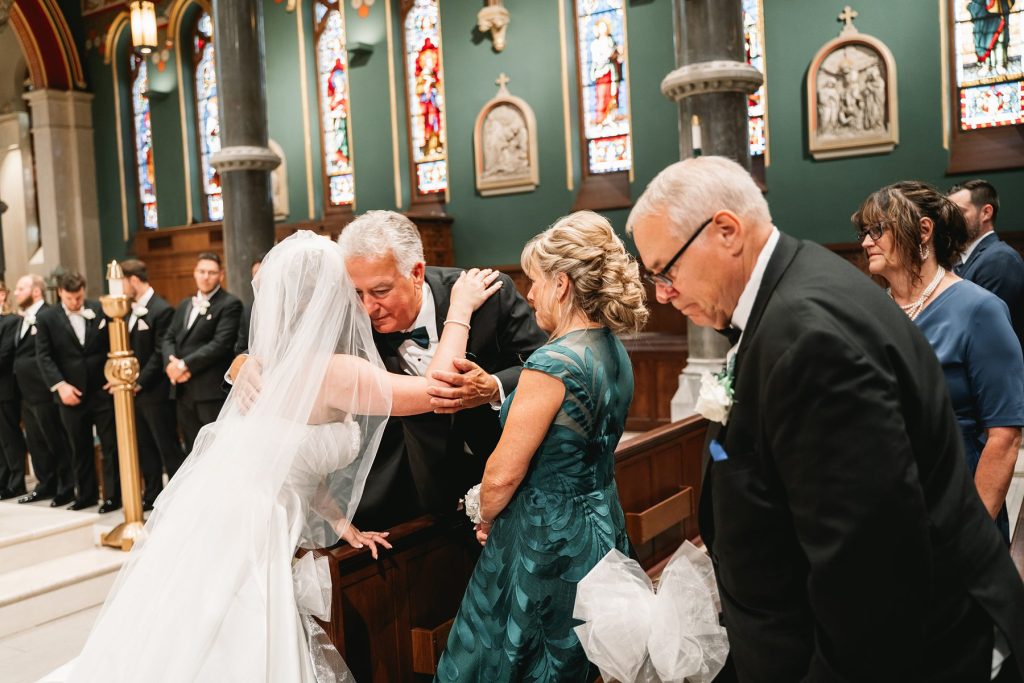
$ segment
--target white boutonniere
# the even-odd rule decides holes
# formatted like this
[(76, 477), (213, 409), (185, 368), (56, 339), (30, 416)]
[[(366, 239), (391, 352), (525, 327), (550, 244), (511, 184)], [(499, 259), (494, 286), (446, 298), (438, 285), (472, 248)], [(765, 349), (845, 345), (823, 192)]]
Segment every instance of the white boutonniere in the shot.
[(465, 511), (471, 522), (478, 524), (482, 522), (482, 518), (480, 512), (480, 491), (481, 485), (477, 484), (467, 491), (464, 498), (460, 500), (460, 505)]
[(95, 319), (96, 315), (95, 311), (91, 309), (87, 308), (83, 308), (81, 311), (81, 316), (86, 320), (91, 320)]
[(100, 320), (100, 322), (97, 329), (101, 330), (105, 327), (107, 322), (106, 318)]
[(136, 318), (140, 318), (144, 317), (148, 314), (148, 310), (145, 306), (141, 306), (133, 309), (133, 313), (135, 314)]
[(701, 379), (701, 385), (698, 398), (694, 410), (712, 422), (717, 422), (726, 426), (733, 402), (734, 392), (733, 362), (731, 358), (726, 368), (715, 374), (704, 373)]

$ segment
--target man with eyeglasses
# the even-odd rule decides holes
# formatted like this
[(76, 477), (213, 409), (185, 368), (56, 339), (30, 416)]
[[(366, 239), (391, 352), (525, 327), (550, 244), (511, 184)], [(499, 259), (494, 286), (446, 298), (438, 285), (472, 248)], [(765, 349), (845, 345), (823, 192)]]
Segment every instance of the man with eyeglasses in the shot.
[[(452, 387), (436, 389), (442, 396), (434, 399), (438, 413), (389, 419), (353, 523), (360, 528), (386, 528), (424, 512), (455, 513), (459, 499), (469, 487), (479, 482), (487, 456), (492, 452), (500, 435), (497, 407), (516, 388), (524, 360), (547, 339), (537, 326), (531, 309), (507, 276), (500, 275), (503, 286), (465, 324), (471, 324), (466, 361), (456, 361), (462, 374), (449, 376)], [(426, 266), (419, 231), (409, 218), (392, 211), (369, 211), (347, 225), (338, 241), (344, 251), (347, 271), (370, 318), (377, 348), (388, 371), (422, 376), (432, 357), (447, 316), (451, 289), (462, 270)]]
[[(959, 432), (941, 369), (927, 340), (879, 287), (846, 262), (817, 245), (788, 237), (775, 227), (762, 194), (745, 169), (726, 158), (707, 156), (676, 163), (657, 176), (634, 206), (627, 225), (656, 286), (658, 302), (670, 304), (696, 323), (725, 331), (735, 340), (722, 381), (731, 386), (730, 400), (716, 410), (720, 424), (711, 424), (699, 513), (702, 537), (715, 565), (734, 676), (740, 681), (989, 681), (998, 660), (1004, 676), (1020, 676), (1024, 642), (1024, 587), (967, 474)], [(992, 655), (998, 629), (1014, 653), (1009, 661)]]

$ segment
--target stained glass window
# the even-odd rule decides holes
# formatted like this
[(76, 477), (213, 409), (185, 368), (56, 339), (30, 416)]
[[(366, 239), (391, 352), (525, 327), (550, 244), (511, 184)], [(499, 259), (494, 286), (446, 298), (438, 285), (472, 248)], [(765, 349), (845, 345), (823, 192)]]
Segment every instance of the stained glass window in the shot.
[(354, 177), (351, 148), (351, 138), (348, 67), (344, 18), (339, 0), (320, 0), (315, 4), (318, 80), (323, 146), (323, 164), (328, 187), (327, 206), (340, 206), (351, 205), (354, 200)]
[[(753, 66), (764, 75), (766, 73), (764, 61), (763, 24), (762, 0), (743, 0), (743, 22), (747, 62)], [(752, 157), (765, 155), (767, 144), (766, 101), (766, 84), (762, 86), (748, 98), (750, 153)]]
[(157, 205), (155, 186), (155, 171), (153, 155), (152, 133), (148, 92), (148, 66), (144, 56), (134, 54), (130, 55), (132, 78), (132, 110), (133, 114), (138, 191), (142, 212), (142, 220), (145, 228), (154, 229), (158, 228)]
[(217, 80), (215, 65), (214, 32), (212, 18), (205, 10), (199, 17), (193, 37), (193, 47), (196, 108), (196, 117), (201, 161), (203, 194), (206, 200), (207, 219), (211, 221), (219, 221), (223, 219), (223, 201), (220, 176), (210, 163), (210, 157), (221, 149)]
[(955, 72), (959, 98), (959, 121), (962, 130), (997, 127), (1024, 123), (1024, 2), (1012, 0), (954, 0)]
[(632, 166), (631, 125), (629, 111), (629, 86), (626, 79), (627, 50), (624, 0), (577, 0), (577, 39), (581, 92), (581, 111), (590, 173), (597, 174), (628, 170)]
[(448, 181), (445, 106), (439, 0), (413, 0), (404, 22), (405, 38), (407, 93), (412, 156), (417, 190), (420, 195), (442, 193), (447, 189)]

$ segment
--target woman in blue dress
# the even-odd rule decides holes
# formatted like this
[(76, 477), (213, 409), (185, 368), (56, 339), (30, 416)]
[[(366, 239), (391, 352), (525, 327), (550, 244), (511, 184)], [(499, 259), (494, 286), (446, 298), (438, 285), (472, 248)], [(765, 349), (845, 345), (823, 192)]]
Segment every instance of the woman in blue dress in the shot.
[(1014, 333), (1006, 304), (992, 293), (953, 274), (952, 269), (969, 240), (966, 223), (959, 208), (931, 186), (913, 180), (888, 186), (870, 195), (853, 218), (872, 274), (883, 277), (889, 284), (889, 294), (925, 334), (941, 362), (963, 438), (965, 454), (981, 499), (1008, 544), (1009, 528), (1005, 499), (1021, 442), (1021, 427), (1024, 423), (1024, 363), (1020, 344)]
[(614, 477), (614, 451), (621, 436), (634, 389), (631, 362), (615, 333), (639, 331), (648, 315), (637, 265), (605, 219), (592, 212), (579, 212), (561, 219), (525, 247), (521, 262), (533, 285), (527, 297), (550, 341), (529, 357), (517, 387), (501, 407), (503, 434), (486, 467), (481, 487), (478, 538), (484, 545), (438, 667), (437, 681), (591, 681), (595, 676), (577, 638), (572, 617), (577, 584), (610, 549), (630, 552)]

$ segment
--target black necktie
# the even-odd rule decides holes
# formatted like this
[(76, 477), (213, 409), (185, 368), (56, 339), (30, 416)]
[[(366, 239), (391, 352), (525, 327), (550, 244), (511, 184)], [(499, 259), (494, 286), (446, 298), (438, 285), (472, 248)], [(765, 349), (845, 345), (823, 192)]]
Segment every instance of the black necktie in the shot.
[(738, 342), (742, 334), (742, 330), (731, 325), (728, 328), (716, 330), (721, 334), (727, 338), (731, 347), (735, 346)]
[(411, 340), (423, 349), (428, 349), (430, 341), (429, 336), (426, 328), (421, 326), (407, 332), (393, 332), (380, 335), (386, 344), (396, 353), (400, 347), (406, 340)]

